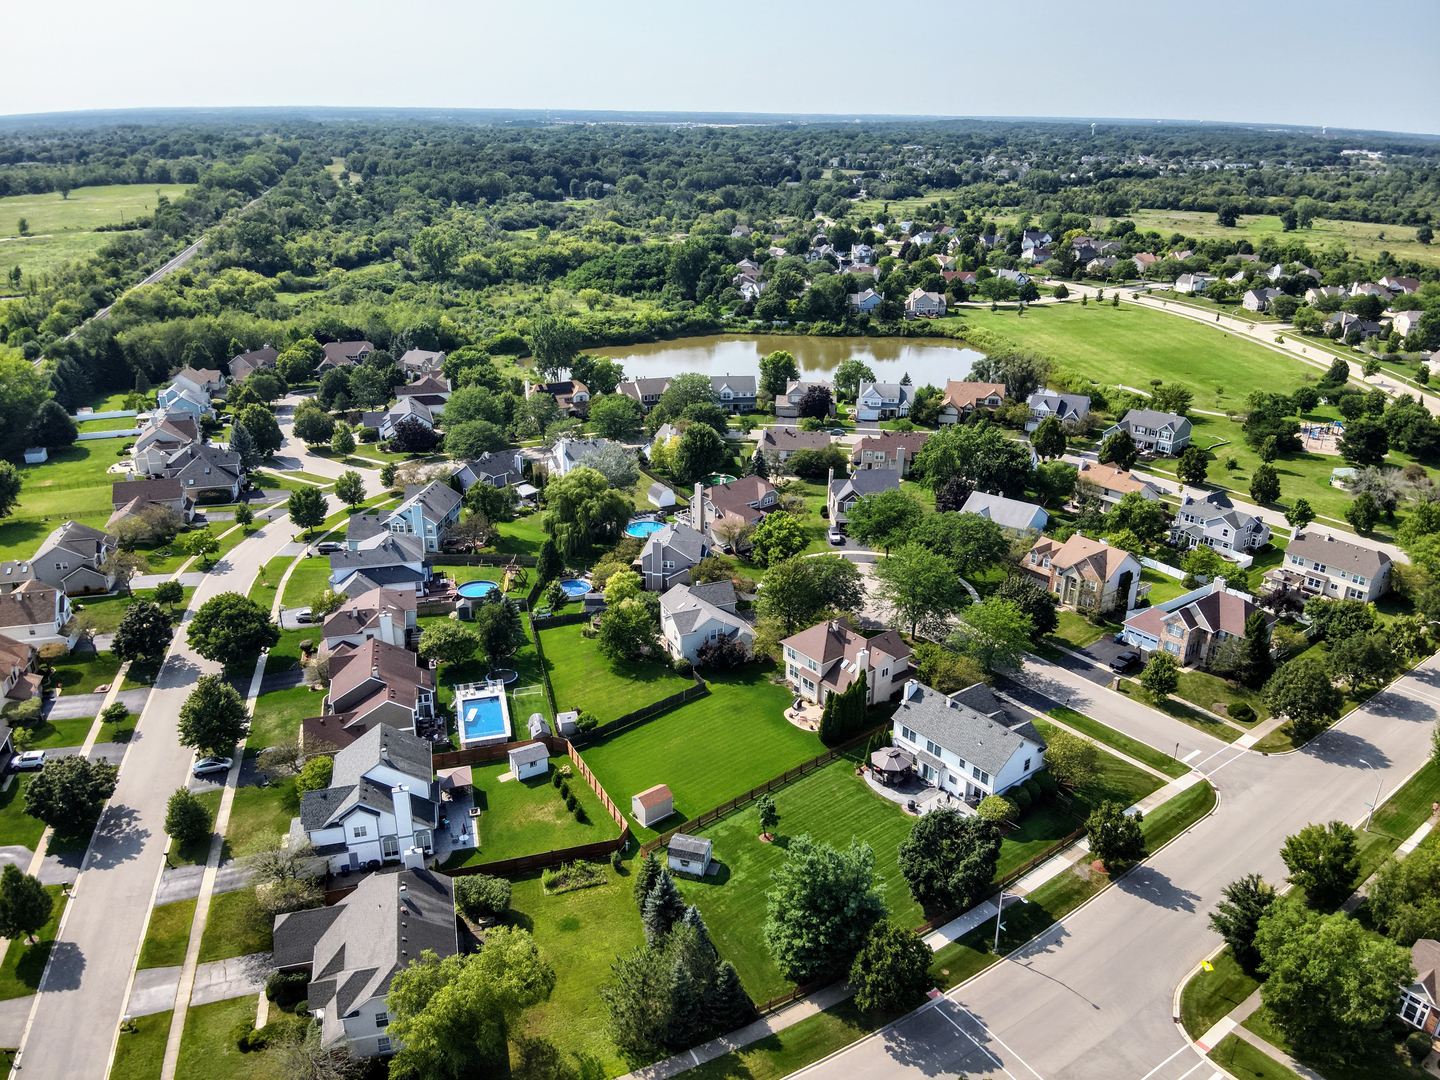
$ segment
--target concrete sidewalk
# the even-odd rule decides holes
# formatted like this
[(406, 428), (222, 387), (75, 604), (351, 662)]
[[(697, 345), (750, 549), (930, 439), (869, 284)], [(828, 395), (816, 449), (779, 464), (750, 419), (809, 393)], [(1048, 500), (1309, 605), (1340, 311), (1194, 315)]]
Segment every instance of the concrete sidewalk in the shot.
[[(195, 972), (191, 1003), (197, 1006), (262, 992), (270, 970), (271, 953), (260, 953), (236, 958), (199, 964)], [(136, 973), (128, 1005), (128, 1016), (156, 1015), (174, 1008), (182, 966), (142, 969)], [(3, 1026), (3, 1013), (0, 1013), (0, 1026)]]

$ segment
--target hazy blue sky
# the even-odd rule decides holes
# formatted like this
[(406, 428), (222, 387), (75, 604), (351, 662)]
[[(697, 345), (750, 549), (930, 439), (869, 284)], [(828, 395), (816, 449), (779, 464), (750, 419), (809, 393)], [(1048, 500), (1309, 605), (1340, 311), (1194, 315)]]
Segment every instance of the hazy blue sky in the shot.
[(1440, 133), (1440, 1), (1395, 0), (1373, 10), (1335, 0), (1277, 0), (1239, 5), (1114, 3), (1107, 0), (903, 4), (828, 0), (822, 3), (491, 2), (254, 0), (239, 5), (203, 0), (69, 0), (5, 5), (0, 23), (8, 43), (0, 86), (0, 114), (156, 106), (313, 105), (1044, 116), (1133, 117), (1319, 125)]

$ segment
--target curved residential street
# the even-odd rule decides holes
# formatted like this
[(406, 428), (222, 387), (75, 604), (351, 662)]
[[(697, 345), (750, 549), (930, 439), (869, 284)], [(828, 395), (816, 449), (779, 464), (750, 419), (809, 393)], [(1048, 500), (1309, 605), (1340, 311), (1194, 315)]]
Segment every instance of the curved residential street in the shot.
[(1440, 712), (1440, 658), (1432, 658), (1299, 752), (1272, 757), (1236, 749), (1054, 665), (1028, 660), (1025, 684), (1170, 753), (1179, 740), (1179, 755), (1208, 776), (1220, 795), (1216, 811), (1130, 874), (1004, 961), (902, 1020), (799, 1073), (808, 1079), (874, 1080), (943, 1075), (1001, 1075), (1018, 1080), (1206, 1080), (1217, 1070), (1197, 1054), (1172, 1018), (1172, 998), (1179, 983), (1219, 942), (1207, 920), (1225, 884), (1254, 871), (1278, 883), (1286, 872), (1278, 853), (1284, 838), (1309, 823), (1339, 819), (1362, 825), (1378, 779), (1383, 785), (1382, 802), (1426, 760), (1432, 726)]

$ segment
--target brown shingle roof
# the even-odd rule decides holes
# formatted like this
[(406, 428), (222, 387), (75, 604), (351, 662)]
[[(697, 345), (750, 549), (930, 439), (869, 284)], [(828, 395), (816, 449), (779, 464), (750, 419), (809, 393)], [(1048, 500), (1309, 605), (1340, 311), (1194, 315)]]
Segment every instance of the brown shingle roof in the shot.
[(705, 495), (721, 514), (732, 514), (748, 522), (756, 521), (763, 516), (763, 512), (748, 505), (760, 501), (765, 495), (776, 490), (767, 480), (757, 476), (746, 476), (730, 482), (705, 489)]
[(661, 784), (652, 787), (635, 795), (634, 799), (638, 800), (641, 806), (647, 809), (650, 809), (674, 798), (667, 785)]
[(889, 458), (894, 458), (896, 448), (903, 446), (908, 457), (913, 458), (930, 436), (930, 432), (898, 432), (886, 431), (877, 436), (868, 436), (860, 440), (855, 447), (856, 456), (861, 451), (884, 451)]
[(53, 623), (57, 616), (58, 590), (32, 579), (25, 582), (4, 596), (0, 596), (0, 626), (26, 626)]
[(824, 432), (805, 432), (787, 428), (775, 429), (766, 429), (760, 440), (760, 450), (767, 451), (791, 452), (802, 449), (825, 449), (830, 443), (830, 436)]
[(947, 381), (941, 405), (950, 405), (961, 411), (976, 405), (979, 400), (998, 394), (1003, 400), (1006, 390), (1004, 383), (957, 381)]
[(331, 701), (344, 699), (369, 681), (376, 680), (384, 684), (382, 688), (360, 700), (347, 702), (347, 709), (362, 713), (386, 700), (394, 700), (409, 708), (415, 707), (417, 688), (435, 689), (435, 678), (432, 669), (419, 666), (415, 654), (377, 639), (371, 639), (356, 647), (343, 645), (335, 650), (331, 662)]

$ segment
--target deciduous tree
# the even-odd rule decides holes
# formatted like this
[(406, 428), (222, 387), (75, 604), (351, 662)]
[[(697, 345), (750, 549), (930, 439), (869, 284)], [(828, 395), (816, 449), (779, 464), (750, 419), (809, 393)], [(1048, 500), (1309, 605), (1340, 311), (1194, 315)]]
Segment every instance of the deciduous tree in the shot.
[(1178, 663), (1170, 653), (1162, 651), (1155, 651), (1139, 678), (1141, 685), (1158, 700), (1163, 702), (1179, 688), (1179, 674)]
[[(141, 601), (131, 604), (121, 619), (113, 640), (112, 651), (123, 660), (155, 659), (163, 656), (170, 644), (173, 634), (170, 616), (164, 613), (157, 604)], [(176, 589), (181, 589), (180, 584), (175, 582)]]
[(896, 621), (908, 627), (912, 636), (921, 625), (943, 626), (945, 620), (961, 606), (966, 595), (947, 559), (916, 543), (909, 543), (878, 563), (875, 572), (877, 600), (890, 611)]
[(1098, 747), (1093, 741), (1066, 731), (1057, 731), (1047, 740), (1046, 759), (1047, 766), (1054, 779), (1074, 792), (1092, 785), (1099, 777), (1100, 760)]
[(13, 864), (7, 864), (0, 876), (0, 935), (13, 940), (23, 938), (32, 943), (39, 930), (49, 921), (53, 908), (53, 898), (37, 878), (26, 874)]
[(353, 508), (363, 502), (366, 497), (364, 481), (360, 473), (354, 470), (346, 470), (336, 479), (334, 490), (336, 496), (340, 501)]
[(1354, 891), (1359, 873), (1359, 862), (1356, 833), (1352, 827), (1342, 821), (1331, 821), (1327, 827), (1313, 823), (1287, 839), (1280, 853), (1291, 875), (1286, 879), (1304, 891), (1310, 907), (1326, 911), (1335, 909)]
[(181, 744), (195, 748), (201, 755), (227, 755), (244, 734), (248, 721), (244, 700), (235, 688), (218, 675), (202, 676), (179, 710), (178, 733)]
[(988, 892), (999, 857), (1000, 835), (995, 825), (976, 816), (965, 817), (951, 807), (940, 807), (920, 817), (898, 849), (898, 864), (914, 899), (928, 911), (970, 907)]
[(37, 817), (63, 836), (69, 836), (93, 825), (105, 803), (114, 792), (118, 770), (103, 760), (90, 761), (76, 754), (49, 762), (43, 770), (34, 776), (25, 791), (25, 809), (32, 817)]
[(791, 513), (769, 513), (756, 527), (750, 538), (752, 559), (757, 565), (768, 567), (797, 555), (807, 546), (808, 541), (800, 524)]
[(1144, 817), (1138, 810), (1133, 814), (1127, 814), (1122, 803), (1105, 799), (1091, 814), (1086, 823), (1091, 852), (1100, 859), (1107, 873), (1112, 873), (1144, 858), (1146, 854), (1145, 840), (1141, 826)]
[(209, 836), (211, 831), (210, 814), (198, 797), (182, 786), (174, 791), (168, 801), (164, 827), (166, 834), (179, 844), (189, 844)]
[(861, 542), (882, 549), (888, 555), (892, 548), (903, 545), (924, 517), (924, 508), (914, 496), (898, 488), (879, 491), (858, 499), (848, 513), (848, 527), (850, 534)]
[(243, 595), (227, 591), (205, 601), (188, 624), (187, 641), (205, 659), (228, 664), (255, 657), (263, 649), (270, 648), (279, 642), (280, 629), (272, 622), (267, 611)]
[(479, 645), (478, 639), (470, 629), (454, 621), (447, 620), (427, 626), (421, 636), (418, 649), (419, 655), (446, 665), (462, 663), (473, 657)]
[(929, 971), (933, 956), (929, 947), (916, 933), (883, 920), (874, 925), (851, 966), (848, 980), (855, 991), (855, 1004), (863, 1011), (904, 1011), (924, 1000), (926, 992), (933, 984)]
[(1289, 718), (1296, 742), (1306, 742), (1339, 716), (1343, 703), (1343, 695), (1332, 683), (1330, 675), (1321, 660), (1303, 656), (1292, 660), (1282, 666), (1265, 685), (1262, 695), (1272, 712)]
[(1259, 966), (1261, 958), (1255, 943), (1260, 921), (1272, 908), (1277, 899), (1276, 891), (1259, 874), (1250, 874), (1228, 885), (1223, 891), (1224, 898), (1209, 917), (1211, 928), (1221, 935), (1231, 949), (1232, 955), (1244, 971), (1253, 975)]
[(813, 841), (807, 833), (791, 839), (785, 863), (771, 875), (774, 884), (767, 896), (767, 919), (763, 928), (763, 937), (783, 978), (801, 984), (848, 971), (873, 925), (887, 917), (886, 905), (875, 879), (874, 854), (870, 846), (853, 840), (846, 851)]
[(951, 640), (951, 647), (977, 661), (985, 671), (993, 674), (997, 669), (1019, 670), (1032, 643), (1034, 625), (1018, 604), (1008, 599), (993, 596), (980, 603), (967, 606), (961, 614), (961, 625)]
[(305, 529), (308, 537), (314, 529), (324, 522), (326, 514), (326, 502), (324, 494), (319, 488), (305, 485), (292, 492), (287, 502), (289, 518), (297, 527)]

